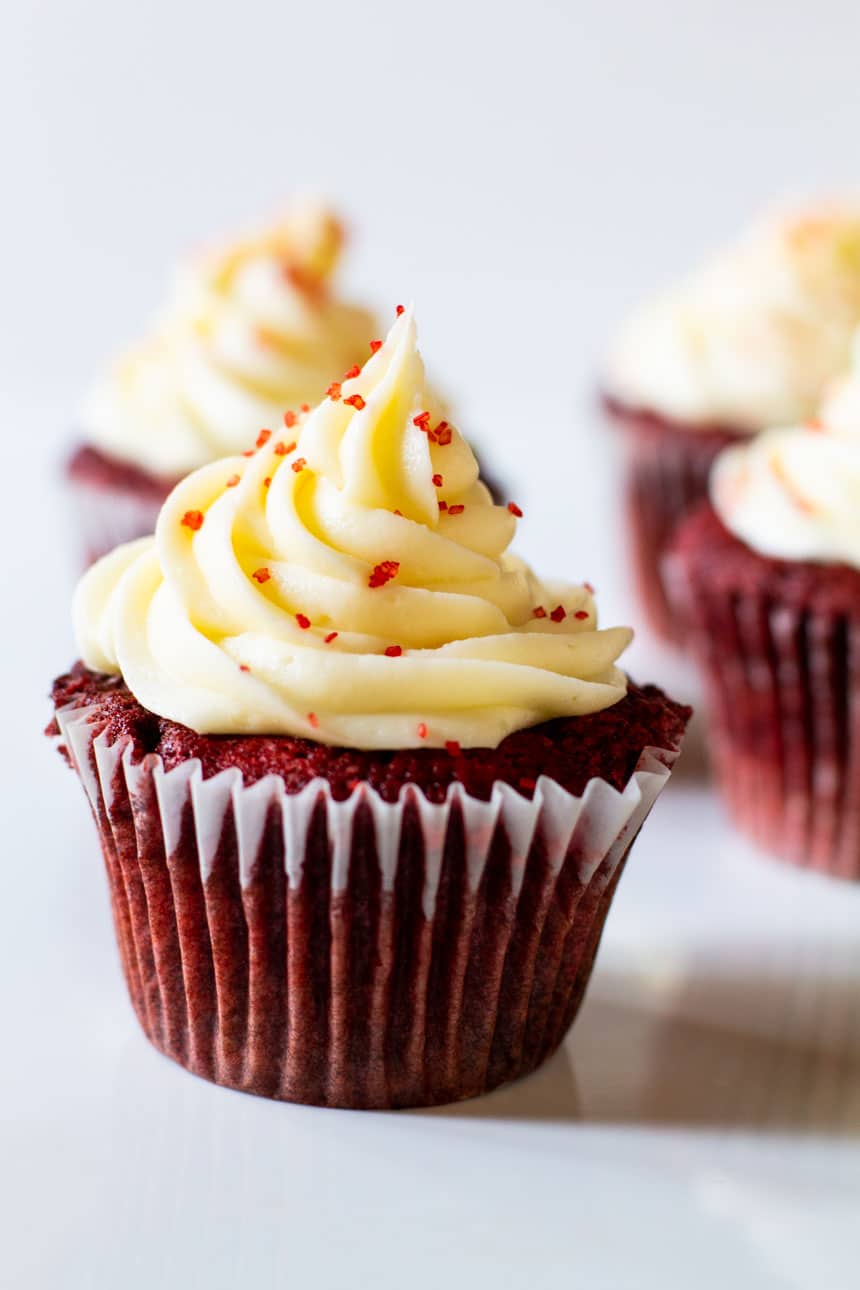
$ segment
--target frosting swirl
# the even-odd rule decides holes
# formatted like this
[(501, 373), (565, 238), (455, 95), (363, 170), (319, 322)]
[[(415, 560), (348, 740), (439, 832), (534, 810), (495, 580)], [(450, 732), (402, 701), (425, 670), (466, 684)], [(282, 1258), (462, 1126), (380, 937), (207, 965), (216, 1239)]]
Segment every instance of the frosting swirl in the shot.
[(375, 323), (367, 312), (334, 298), (329, 285), (344, 241), (339, 223), (319, 205), (299, 206), (280, 222), (234, 244), (197, 256), (179, 270), (167, 308), (149, 337), (119, 359), (83, 403), (82, 425), (90, 441), (113, 457), (131, 461), (158, 476), (177, 477), (218, 456), (240, 450), (260, 426), (280, 418), (284, 408), (320, 399), (332, 372), (342, 370), (361, 357)]
[(155, 536), (119, 548), (88, 570), (75, 595), (75, 626), (82, 657), (92, 669), (120, 673), (140, 703), (152, 711), (204, 733), (298, 734), (328, 743), (372, 749), (446, 745), (496, 746), (507, 733), (551, 718), (599, 711), (624, 697), (627, 679), (614, 663), (632, 636), (628, 628), (599, 630), (589, 588), (544, 583), (506, 549), (515, 531), (515, 509), (493, 505), (468, 444), (428, 407), (414, 321), (407, 310), (360, 372), (332, 386), (329, 395), (291, 431), (260, 435), (256, 452), (206, 465), (181, 482), (163, 505)]
[(711, 499), (725, 526), (758, 552), (781, 559), (848, 564), (860, 569), (860, 332), (854, 344), (855, 362), (852, 372), (833, 388), (823, 403), (820, 417), (803, 425), (769, 430), (746, 443), (724, 450), (715, 461), (711, 477)]
[(621, 401), (694, 427), (721, 424), (748, 431), (800, 421), (814, 414), (827, 383), (846, 369), (852, 332), (860, 320), (860, 201), (853, 204), (815, 208), (761, 222), (678, 286), (644, 307), (622, 331), (609, 361), (608, 390)]

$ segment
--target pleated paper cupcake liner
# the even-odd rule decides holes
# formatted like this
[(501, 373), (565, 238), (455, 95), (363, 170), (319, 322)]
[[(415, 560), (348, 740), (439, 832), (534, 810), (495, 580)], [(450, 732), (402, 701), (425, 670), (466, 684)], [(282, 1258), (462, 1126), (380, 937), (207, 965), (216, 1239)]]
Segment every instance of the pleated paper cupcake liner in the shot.
[(136, 494), (126, 489), (112, 489), (102, 484), (90, 484), (84, 480), (66, 476), (66, 490), (71, 522), (78, 549), (78, 558), (83, 569), (121, 544), (153, 533), (163, 500), (151, 493)]
[(649, 625), (656, 635), (673, 644), (683, 639), (684, 625), (667, 593), (661, 567), (664, 554), (680, 519), (708, 496), (708, 481), (712, 462), (722, 449), (738, 440), (739, 436), (728, 430), (678, 427), (647, 414), (623, 410), (610, 404), (613, 421), (623, 431), (625, 470), (624, 490), (626, 519), (635, 586)]
[(589, 977), (609, 904), (632, 842), (666, 780), (677, 750), (646, 750), (623, 793), (595, 778), (578, 797), (543, 777), (531, 801), (499, 783), (486, 803), (454, 784), (442, 804), (431, 804), (415, 786), (405, 786), (394, 804), (363, 784), (345, 801), (335, 801), (323, 779), (290, 796), (277, 775), (246, 787), (237, 768), (204, 780), (197, 759), (167, 771), (154, 753), (134, 763), (128, 739), (111, 743), (94, 722), (96, 710), (67, 707), (57, 713), (61, 740), (80, 774), (97, 822), (105, 860), (118, 945), (132, 1003), (145, 1033), (159, 1050), (198, 1075), (224, 1085), (269, 1097), (330, 1106), (373, 1108), (431, 1105), (474, 1096), (534, 1069), (558, 1046), (576, 1013)]
[(759, 847), (796, 864), (841, 877), (860, 880), (860, 618), (851, 619), (839, 612), (789, 606), (748, 588), (733, 593), (727, 588), (714, 588), (685, 563), (671, 557), (665, 566), (672, 594), (689, 621), (688, 645), (701, 663), (710, 711), (712, 747), (719, 783), (735, 825)]

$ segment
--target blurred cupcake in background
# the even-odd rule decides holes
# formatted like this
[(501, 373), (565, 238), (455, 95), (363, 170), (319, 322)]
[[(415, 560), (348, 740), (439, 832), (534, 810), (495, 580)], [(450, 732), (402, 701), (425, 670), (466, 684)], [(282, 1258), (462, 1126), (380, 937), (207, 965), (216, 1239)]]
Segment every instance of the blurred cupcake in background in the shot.
[(826, 396), (819, 418), (797, 427), (771, 430), (719, 454), (709, 478), (712, 502), (684, 519), (666, 557), (667, 586), (687, 629), (687, 643), (701, 665), (708, 693), (716, 769), (730, 811), (738, 827), (762, 847), (787, 859), (838, 876), (860, 880), (860, 336), (858, 332), (853, 371)]
[(193, 257), (178, 270), (167, 306), (148, 337), (117, 360), (89, 394), (82, 409), (78, 427), (83, 441), (66, 466), (86, 558), (92, 559), (118, 543), (152, 531), (162, 502), (180, 477), (211, 460), (244, 449), (262, 428), (282, 425), (285, 412), (319, 400), (333, 377), (364, 361), (377, 328), (371, 312), (339, 299), (333, 282), (345, 239), (341, 223), (325, 206), (309, 202), (296, 206), (271, 225)]
[(654, 687), (634, 685), (616, 663), (632, 636), (627, 628), (599, 629), (590, 587), (544, 582), (508, 550), (521, 511), (493, 503), (469, 446), (428, 395), (411, 311), (403, 309), (383, 345), (288, 432), (261, 435), (254, 450), (205, 465), (181, 482), (162, 506), (155, 535), (120, 547), (88, 570), (75, 597), (75, 621), (83, 661), (55, 683), (55, 736), (83, 783), (100, 832), (120, 953), (133, 1005), (147, 1035), (160, 1050), (200, 1076), (247, 1091), (287, 1100), (355, 1107), (419, 1106), (473, 1096), (534, 1069), (558, 1046), (580, 1006), (612, 898), (630, 848), (670, 772), (690, 713)]
[(860, 321), (860, 206), (860, 202), (815, 206), (763, 220), (674, 289), (642, 308), (622, 330), (611, 352), (604, 380), (605, 404), (624, 437), (627, 513), (636, 581), (650, 625), (663, 639), (676, 640), (679, 633), (660, 573), (660, 558), (681, 515), (706, 497), (710, 465), (720, 450), (765, 428), (799, 423), (815, 414), (826, 386), (847, 368), (853, 329)]

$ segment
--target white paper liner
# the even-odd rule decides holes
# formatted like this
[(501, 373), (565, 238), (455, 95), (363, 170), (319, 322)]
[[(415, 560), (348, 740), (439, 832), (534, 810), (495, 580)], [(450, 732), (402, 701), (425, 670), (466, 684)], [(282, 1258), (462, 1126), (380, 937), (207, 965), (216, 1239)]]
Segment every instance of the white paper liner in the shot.
[[(678, 750), (646, 749), (623, 792), (596, 778), (576, 797), (545, 776), (538, 779), (532, 800), (499, 782), (486, 802), (453, 784), (442, 803), (432, 803), (412, 784), (391, 804), (366, 783), (338, 802), (322, 778), (291, 795), (277, 774), (246, 786), (238, 768), (205, 779), (197, 758), (168, 771), (153, 753), (134, 763), (130, 737), (113, 742), (93, 724), (99, 709), (70, 705), (56, 712), (60, 737), (84, 785), (102, 836), (117, 932), (133, 1002), (146, 1032), (158, 1048), (206, 1078), (272, 1096), (334, 1105), (375, 1106), (427, 1104), (472, 1095), (532, 1069), (557, 1046), (581, 1001), (614, 885), (630, 846), (668, 777)], [(268, 972), (258, 997), (268, 999), (264, 1012), (254, 1011), (254, 956), (245, 946), (221, 952), (221, 929), (243, 912), (251, 940), (276, 958), (284, 949), (255, 903), (260, 898), (285, 903), (289, 958), (284, 981)], [(352, 877), (354, 839), (370, 819), (380, 895), (378, 913), (372, 913), (373, 962), (358, 962), (344, 928), (363, 915), (366, 879)], [(305, 866), (322, 831), (329, 860), (325, 917), (331, 933), (322, 986), (304, 979), (325, 958), (307, 938), (312, 901), (320, 902), (319, 879), (306, 883)], [(209, 934), (185, 931), (176, 873), (187, 886), (191, 861), (196, 866), (194, 899), (209, 921)], [(417, 862), (406, 836), (405, 817), (420, 823), (420, 917), (402, 913)], [(206, 980), (215, 978), (211, 1016), (199, 1001), (202, 989), (188, 962), (201, 954), (204, 939)], [(283, 895), (265, 864), (274, 822), (287, 883)], [(463, 841), (462, 883), (450, 865), (451, 838)], [(404, 918), (412, 918), (409, 948), (396, 949)], [(164, 914), (171, 890), (179, 912)], [(222, 860), (229, 836), (233, 869)], [(501, 886), (502, 897), (487, 895), (491, 883)]]

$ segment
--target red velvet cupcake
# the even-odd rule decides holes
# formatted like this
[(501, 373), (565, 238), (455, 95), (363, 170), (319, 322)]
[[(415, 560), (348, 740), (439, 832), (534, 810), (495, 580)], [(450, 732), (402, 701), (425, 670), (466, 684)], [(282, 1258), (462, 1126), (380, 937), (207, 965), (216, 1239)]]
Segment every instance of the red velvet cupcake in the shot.
[(677, 753), (689, 713), (652, 687), (631, 686), (614, 663), (631, 636), (626, 629), (599, 630), (588, 588), (545, 584), (506, 551), (519, 509), (493, 505), (466, 442), (427, 405), (412, 316), (405, 311), (378, 352), (296, 427), (295, 441), (263, 436), (255, 453), (211, 464), (185, 479), (161, 510), (156, 536), (119, 549), (90, 569), (76, 595), (75, 621), (84, 661), (55, 684), (53, 733), (83, 781), (101, 837), (120, 953), (133, 1004), (146, 1034), (159, 1049), (198, 1075), (235, 1088), (285, 1100), (358, 1108), (426, 1105), (473, 1096), (532, 1070), (558, 1045), (577, 1012), (623, 863)]
[(716, 462), (712, 485), (715, 508), (706, 505), (681, 524), (667, 558), (666, 573), (674, 603), (688, 625), (688, 644), (700, 663), (707, 688), (716, 771), (730, 812), (738, 827), (763, 848), (789, 860), (837, 876), (860, 880), (860, 723), (856, 713), (860, 693), (860, 415), (856, 434), (842, 434), (831, 426), (767, 432), (745, 448), (727, 451)]
[(760, 224), (676, 289), (642, 310), (623, 331), (609, 361), (603, 403), (624, 440), (626, 509), (635, 577), (650, 626), (664, 639), (677, 642), (681, 628), (667, 595), (661, 571), (661, 558), (680, 519), (706, 499), (709, 469), (720, 450), (765, 428), (802, 422), (814, 413), (826, 384), (847, 366), (852, 330), (860, 319), (860, 209), (848, 206), (811, 209)]

